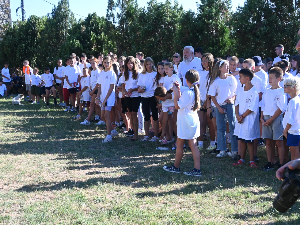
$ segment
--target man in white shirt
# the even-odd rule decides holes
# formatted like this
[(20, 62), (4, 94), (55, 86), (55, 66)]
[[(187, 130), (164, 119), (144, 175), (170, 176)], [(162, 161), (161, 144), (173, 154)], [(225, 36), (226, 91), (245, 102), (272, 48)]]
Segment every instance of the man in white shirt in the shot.
[(176, 73), (177, 75), (178, 73), (178, 68), (180, 63), (181, 57), (179, 53), (175, 53), (174, 55), (173, 53), (173, 66)]
[(197, 70), (200, 75), (200, 71), (202, 71), (201, 59), (194, 57), (194, 48), (191, 46), (185, 46), (183, 52), (183, 61), (179, 64), (178, 71), (178, 75), (182, 82), (183, 86), (187, 87), (185, 76), (186, 72), (191, 69)]
[(284, 46), (281, 44), (277, 45), (275, 48), (275, 52), (277, 56), (278, 57), (274, 58), (273, 63), (273, 65), (277, 62), (281, 61), (282, 58), (281, 57), (283, 54), (284, 50)]

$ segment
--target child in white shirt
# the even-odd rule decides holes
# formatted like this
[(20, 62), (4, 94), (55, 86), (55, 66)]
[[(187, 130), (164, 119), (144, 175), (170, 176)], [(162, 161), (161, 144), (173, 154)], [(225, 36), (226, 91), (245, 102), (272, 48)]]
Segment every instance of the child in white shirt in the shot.
[(262, 138), (266, 138), (266, 150), (268, 162), (263, 168), (263, 170), (268, 171), (274, 169), (274, 165), (276, 161), (273, 143), (275, 141), (278, 149), (279, 155), (280, 163), (279, 167), (284, 164), (284, 157), (285, 153), (283, 139), (282, 137), (283, 129), (282, 125), (283, 115), (287, 107), (287, 97), (285, 93), (284, 94), (284, 89), (279, 86), (279, 82), (280, 82), (283, 76), (282, 70), (278, 67), (274, 67), (269, 70), (269, 83), (271, 87), (266, 89), (262, 99), (261, 116), (260, 120), (263, 126), (262, 129)]
[(7, 95), (7, 89), (5, 83), (4, 85), (2, 79), (0, 79), (0, 97), (8, 96)]
[(268, 84), (268, 74), (260, 67), (264, 64), (263, 63), (260, 56), (255, 56), (251, 59), (253, 59), (255, 63), (255, 67), (254, 71), (255, 75), (259, 77), (262, 81), (263, 86), (264, 90), (267, 86)]
[(197, 139), (200, 134), (200, 125), (199, 118), (197, 112), (200, 107), (200, 99), (198, 86), (199, 78), (199, 73), (195, 70), (189, 70), (185, 76), (185, 82), (188, 87), (180, 87), (179, 82), (173, 83), (174, 100), (175, 108), (178, 109), (177, 126), (177, 146), (175, 160), (174, 165), (170, 166), (164, 166), (163, 169), (169, 172), (180, 173), (180, 166), (183, 155), (183, 147), (185, 140), (188, 140), (189, 145), (191, 149), (194, 161), (194, 169), (189, 172), (185, 172), (184, 174), (192, 176), (201, 176), (200, 165), (200, 153), (197, 147)]
[(24, 60), (23, 63), (23, 73), (25, 77), (25, 81), (26, 91), (28, 91), (29, 101), (30, 102), (32, 102), (31, 90), (30, 79), (30, 75), (32, 74), (33, 70), (29, 65), (29, 61), (28, 60)]
[(294, 76), (298, 75), (300, 71), (300, 55), (296, 55), (292, 57), (291, 64), (291, 68), (290, 73)]
[(60, 101), (60, 102), (59, 106), (63, 106), (63, 82), (64, 78), (63, 75), (63, 71), (65, 67), (63, 66), (62, 65), (62, 60), (60, 59), (58, 59), (57, 63), (57, 67), (54, 68), (54, 72), (53, 74), (56, 81), (56, 86), (58, 90)]
[(251, 82), (251, 80), (254, 76), (254, 74), (251, 70), (247, 69), (243, 69), (239, 72), (240, 74), (240, 83), (243, 84), (243, 88), (239, 89), (236, 97), (235, 106), (235, 112), (237, 120), (234, 132), (234, 135), (238, 137), (239, 147), (239, 152), (240, 158), (237, 163), (232, 164), (235, 166), (241, 165), (245, 165), (245, 157), (247, 146), (248, 144), (248, 148), (250, 157), (250, 168), (258, 168), (254, 161), (254, 140), (259, 138), (260, 134), (259, 123), (259, 114), (258, 103), (259, 97), (255, 87)]
[(300, 78), (296, 77), (290, 77), (290, 78), (284, 80), (284, 92), (288, 94), (291, 98), (288, 104), (283, 120), (283, 127), (284, 129), (283, 134), (287, 139), (287, 144), (290, 148), (291, 156), (291, 161), (300, 157), (299, 151), (300, 131), (300, 96), (299, 98), (300, 90)]
[(13, 86), (11, 80), (12, 82), (10, 75), (8, 65), (9, 65), (6, 61), (4, 64), (4, 67), (1, 72), (2, 76), (3, 83), (5, 84), (7, 89), (7, 93), (9, 94), (11, 89), (12, 89)]
[(64, 72), (66, 77), (66, 81), (68, 85), (69, 95), (70, 93), (70, 99), (72, 106), (73, 107), (69, 110), (71, 111), (75, 111), (75, 102), (76, 94), (78, 90), (78, 83), (80, 75), (80, 71), (78, 66), (76, 64), (75, 66), (76, 58), (74, 58), (70, 57), (70, 67), (67, 67)]
[(50, 68), (48, 67), (45, 68), (45, 73), (41, 75), (41, 77), (42, 81), (45, 86), (46, 92), (46, 105), (49, 106), (49, 100), (50, 90), (52, 90), (53, 95), (54, 99), (54, 103), (55, 107), (57, 104), (56, 95), (56, 91), (54, 87), (55, 83), (53, 74), (50, 73)]
[(31, 92), (33, 99), (33, 103), (31, 104), (40, 104), (40, 89), (42, 81), (41, 77), (42, 76), (38, 75), (38, 68), (35, 67), (33, 70), (33, 74), (31, 74), (31, 81), (30, 79), (31, 87)]

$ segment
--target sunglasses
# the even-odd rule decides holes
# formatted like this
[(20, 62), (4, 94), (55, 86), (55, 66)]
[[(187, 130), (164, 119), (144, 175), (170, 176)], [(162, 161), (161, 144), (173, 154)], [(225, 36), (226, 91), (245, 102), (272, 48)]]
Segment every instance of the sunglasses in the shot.
[(180, 56), (175, 55), (177, 56), (173, 56), (173, 58), (178, 58)]
[(291, 87), (293, 85), (284, 85), (284, 88)]

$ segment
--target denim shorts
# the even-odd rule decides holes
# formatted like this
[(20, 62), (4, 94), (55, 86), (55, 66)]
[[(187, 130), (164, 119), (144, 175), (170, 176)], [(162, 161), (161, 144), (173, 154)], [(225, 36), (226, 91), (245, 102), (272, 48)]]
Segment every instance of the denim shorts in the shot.
[[(262, 138), (266, 138), (274, 140), (283, 140), (283, 137), (279, 138), (283, 133), (283, 124), (282, 126), (283, 115), (279, 115), (270, 125), (271, 126), (262, 126)], [(264, 119), (265, 121), (271, 118), (272, 117), (268, 115), (264, 115)]]

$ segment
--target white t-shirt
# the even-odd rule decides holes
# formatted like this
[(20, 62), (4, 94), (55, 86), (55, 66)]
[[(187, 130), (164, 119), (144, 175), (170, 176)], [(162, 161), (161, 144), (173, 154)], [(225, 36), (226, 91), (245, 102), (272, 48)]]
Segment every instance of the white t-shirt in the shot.
[(139, 86), (144, 86), (146, 87), (145, 92), (141, 93), (141, 97), (146, 98), (152, 97), (154, 96), (154, 92), (157, 86), (155, 82), (155, 77), (157, 72), (154, 71), (150, 73), (146, 72), (145, 74), (141, 73), (139, 76), (137, 84)]
[(284, 113), (287, 107), (287, 97), (285, 93), (284, 94), (284, 89), (280, 87), (280, 88), (275, 89), (267, 88), (262, 97), (261, 106), (261, 111), (263, 111), (263, 115), (266, 115), (273, 116), (276, 111), (278, 108)]
[(241, 88), (238, 93), (236, 97), (235, 106), (239, 105), (239, 115), (241, 115), (247, 111), (248, 109), (252, 111), (249, 115), (245, 117), (243, 123), (239, 124), (237, 120), (236, 120), (235, 124), (234, 135), (245, 140), (254, 140), (260, 137), (259, 116), (259, 105), (258, 107), (259, 97), (258, 92), (257, 92), (255, 87), (254, 86), (249, 90), (244, 92), (244, 88)]
[(179, 64), (177, 65), (173, 64), (174, 71), (175, 71), (178, 76), (178, 72)]
[(88, 87), (87, 88), (86, 90), (82, 92), (83, 100), (84, 101), (90, 101), (91, 97), (89, 94), (90, 88), (90, 76), (86, 76), (88, 77), (82, 77), (80, 81), (81, 89), (81, 91), (84, 87)]
[[(62, 71), (62, 76), (65, 78), (66, 77), (65, 74), (66, 69), (70, 67), (69, 65), (65, 67), (64, 67)], [(64, 79), (63, 84), (64, 82), (63, 87), (64, 88), (68, 88), (68, 85), (66, 79)]]
[(297, 96), (293, 98), (289, 101), (283, 120), (283, 128), (285, 129), (287, 124), (291, 124), (292, 125), (290, 129), (289, 128), (288, 133), (295, 135), (300, 135), (300, 97), (298, 96)]
[(91, 91), (96, 87), (100, 74), (100, 70), (97, 68), (98, 69), (94, 70), (91, 71), (90, 84)]
[(35, 85), (38, 86), (42, 81), (41, 76), (37, 74), (36, 75), (32, 74), (31, 75), (31, 86)]
[(5, 84), (2, 84), (0, 87), (0, 95), (4, 96), (5, 92), (7, 89)]
[[(80, 72), (82, 76), (83, 72), (84, 64), (79, 64)], [(91, 66), (91, 64), (90, 63), (86, 63), (86, 68), (92, 67)]]
[(194, 58), (191, 62), (187, 63), (186, 64), (183, 60), (179, 65), (178, 70), (178, 77), (183, 79), (183, 86), (187, 87), (185, 76), (186, 72), (191, 69), (197, 70), (200, 75), (200, 71), (202, 71), (201, 59), (194, 57)]
[(298, 75), (297, 74), (297, 70), (292, 70), (291, 68), (290, 73), (291, 74), (294, 76)]
[(273, 64), (272, 64), (274, 67), (274, 64), (281, 61), (282, 60), (278, 55), (275, 59), (274, 57)]
[[(174, 73), (171, 77), (167, 76), (166, 76), (160, 79), (164, 79), (159, 81), (161, 82), (162, 80), (163, 84), (163, 88), (164, 86), (167, 90), (168, 91), (173, 87), (173, 83), (177, 81), (180, 85), (181, 88), (181, 81), (179, 77), (175, 74)], [(166, 99), (166, 100), (162, 102), (162, 107), (169, 107), (174, 106), (174, 100), (172, 99)]]
[[(80, 75), (80, 71), (78, 66), (71, 67), (70, 65), (70, 67), (66, 67), (65, 71), (64, 72), (65, 76), (67, 76), (70, 84), (72, 84), (78, 81), (78, 75)], [(75, 87), (71, 86), (66, 82), (67, 84), (67, 88), (70, 89)]]
[[(138, 72), (137, 79), (133, 79), (132, 77), (132, 73), (133, 72), (129, 71), (129, 79), (127, 80), (126, 81), (124, 76), (124, 78), (125, 90), (128, 91), (130, 89), (134, 89), (138, 87), (138, 84), (137, 83), (140, 75)], [(133, 91), (130, 97), (139, 97), (139, 93), (137, 91)]]
[(207, 90), (208, 75), (209, 71), (201, 71), (199, 75), (200, 75), (199, 87), (200, 95), (200, 100), (204, 102), (206, 100)]
[(111, 94), (110, 95), (107, 100), (107, 106), (114, 106), (115, 104), (115, 86), (117, 81), (117, 77), (114, 71), (110, 70), (106, 72), (103, 70), (102, 70), (99, 77), (98, 82), (101, 86), (101, 93), (100, 98), (101, 102), (103, 102), (108, 93), (111, 84), (115, 85), (114, 86), (114, 87)]
[[(11, 81), (11, 78), (10, 78), (9, 68), (6, 68), (4, 67), (1, 72), (2, 75), (4, 75), (4, 76), (2, 76), (3, 77), (3, 82), (10, 82)], [(5, 75), (6, 77), (4, 77)], [(5, 78), (8, 77), (8, 78)]]
[(180, 88), (181, 92), (181, 96), (178, 101), (178, 105), (181, 109), (178, 109), (177, 118), (177, 137), (181, 139), (189, 140), (197, 138), (200, 136), (200, 124), (198, 115), (197, 110), (195, 111), (192, 110), (193, 107), (195, 102), (195, 96), (193, 88), (190, 89), (186, 87), (182, 87)]
[(53, 81), (54, 79), (53, 74), (49, 73), (50, 74), (45, 74), (45, 73), (41, 75), (41, 78), (44, 82), (45, 83), (45, 87), (52, 87), (53, 85)]
[(262, 83), (265, 89), (269, 83), (268, 80), (268, 75), (262, 68), (261, 70), (255, 73), (255, 75), (259, 77), (262, 81)]
[[(63, 71), (65, 67), (63, 66), (59, 67), (55, 67), (54, 69), (54, 73), (52, 74), (55, 74), (57, 77), (62, 78), (63, 76)], [(62, 84), (62, 80), (58, 79), (56, 79), (56, 83), (60, 84), (61, 82)]]
[(283, 75), (283, 78), (281, 82), (280, 80), (279, 86), (283, 88), (284, 86), (284, 79), (286, 79), (292, 77), (293, 75), (287, 72)]
[(236, 95), (237, 86), (237, 82), (234, 76), (227, 76), (227, 78), (226, 79), (222, 79), (219, 77), (217, 77), (213, 83), (211, 85), (208, 92), (208, 95), (213, 96), (215, 97), (219, 105), (224, 105), (228, 103), (224, 102), (228, 99), (229, 99)]
[(25, 84), (30, 84), (30, 80), (31, 78), (30, 76), (33, 72), (33, 70), (30, 66), (29, 68), (30, 72), (28, 75), (27, 72), (28, 68), (26, 66), (25, 71)]

